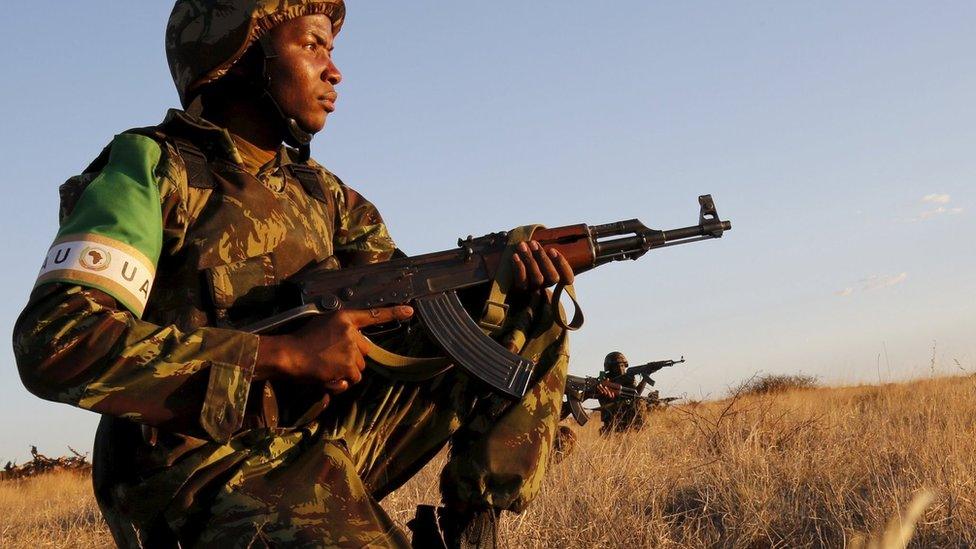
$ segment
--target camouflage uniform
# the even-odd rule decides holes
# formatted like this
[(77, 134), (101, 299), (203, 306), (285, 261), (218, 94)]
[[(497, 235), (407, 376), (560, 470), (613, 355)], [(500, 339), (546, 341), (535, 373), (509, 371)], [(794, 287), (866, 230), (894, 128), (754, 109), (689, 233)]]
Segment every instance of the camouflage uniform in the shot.
[[(538, 492), (555, 435), (567, 364), (567, 340), (541, 295), (513, 307), (500, 338), (538, 365), (537, 376), (524, 399), (514, 405), (489, 393), (457, 368), (424, 382), (398, 382), (368, 368), (359, 384), (329, 402), (320, 389), (288, 382), (252, 382), (259, 339), (235, 328), (276, 311), (279, 283), (312, 262), (339, 268), (388, 259), (396, 248), (374, 206), (318, 164), (297, 162), (294, 150), (282, 148), (272, 161), (258, 166), (241, 140), (204, 120), (173, 110), (162, 125), (122, 133), (85, 172), (62, 185), (61, 229), (29, 302), (14, 330), (14, 348), (23, 383), (36, 395), (103, 414), (95, 440), (94, 475), (96, 498), (119, 546), (406, 546), (407, 539), (377, 503), (407, 480), (450, 441), (452, 453), (441, 477), (442, 499), (454, 509), (505, 509), (520, 512)], [(417, 338), (398, 343), (398, 351), (426, 346)], [(290, 9), (302, 2), (257, 2)], [(331, 11), (336, 26), (343, 19)]]
[[(622, 397), (608, 398), (601, 396), (597, 396), (600, 403), (601, 434), (608, 434), (612, 432), (624, 432), (630, 430), (641, 430), (651, 410), (651, 406), (645, 399), (635, 399)], [(626, 384), (627, 386), (636, 387), (636, 384)]]
[[(642, 428), (650, 408), (646, 400), (621, 397), (607, 397), (595, 391), (588, 397), (595, 398), (600, 402), (601, 425), (600, 434), (607, 434), (611, 432), (623, 432), (629, 430), (638, 430)], [(646, 385), (646, 379), (638, 383), (633, 375), (623, 375), (627, 366), (626, 357), (621, 353), (616, 351), (608, 354), (605, 359), (604, 370), (600, 375), (600, 379), (610, 379), (623, 387), (634, 389), (641, 395)]]

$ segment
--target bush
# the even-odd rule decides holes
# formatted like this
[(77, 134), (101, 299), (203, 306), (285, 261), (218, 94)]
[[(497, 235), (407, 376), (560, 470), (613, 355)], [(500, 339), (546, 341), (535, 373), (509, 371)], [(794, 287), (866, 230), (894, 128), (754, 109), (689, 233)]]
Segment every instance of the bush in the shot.
[(794, 374), (790, 375), (782, 374), (764, 374), (762, 375), (757, 375), (740, 385), (734, 392), (739, 395), (758, 394), (767, 394), (784, 392), (794, 390), (799, 390), (812, 389), (818, 387), (819, 383), (819, 379), (815, 376), (800, 374)]

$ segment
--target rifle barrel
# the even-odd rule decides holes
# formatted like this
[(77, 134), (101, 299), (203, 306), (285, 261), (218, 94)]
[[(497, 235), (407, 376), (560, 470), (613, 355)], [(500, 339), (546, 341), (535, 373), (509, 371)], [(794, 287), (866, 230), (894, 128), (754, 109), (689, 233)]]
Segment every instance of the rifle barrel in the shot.
[(632, 236), (601, 241), (597, 240), (594, 244), (597, 263), (622, 256), (626, 257), (635, 254), (642, 254), (651, 249), (692, 242), (707, 238), (719, 238), (724, 231), (731, 230), (731, 221), (714, 221), (705, 224), (663, 231), (645, 229)]

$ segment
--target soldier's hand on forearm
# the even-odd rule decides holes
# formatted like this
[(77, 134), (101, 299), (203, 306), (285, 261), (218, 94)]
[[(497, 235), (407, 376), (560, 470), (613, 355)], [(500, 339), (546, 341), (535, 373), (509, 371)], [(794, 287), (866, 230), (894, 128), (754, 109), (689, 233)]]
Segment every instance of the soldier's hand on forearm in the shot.
[(608, 398), (616, 398), (619, 393), (619, 386), (613, 384), (606, 380), (604, 380), (597, 384), (596, 387), (597, 392), (601, 395)]
[(527, 291), (536, 291), (561, 283), (567, 285), (572, 284), (574, 280), (574, 275), (571, 267), (568, 262), (556, 248), (546, 249), (536, 241), (521, 242), (512, 257), (512, 261), (514, 273), (513, 284), (516, 289)]
[(361, 380), (361, 373), (365, 366), (365, 357), (369, 352), (371, 344), (359, 331), (364, 327), (397, 321), (405, 321), (413, 315), (413, 309), (407, 305), (363, 310), (341, 310), (335, 313), (314, 318), (293, 333), (273, 336), (261, 336), (254, 379), (292, 378), (319, 381), (329, 392), (340, 393)]

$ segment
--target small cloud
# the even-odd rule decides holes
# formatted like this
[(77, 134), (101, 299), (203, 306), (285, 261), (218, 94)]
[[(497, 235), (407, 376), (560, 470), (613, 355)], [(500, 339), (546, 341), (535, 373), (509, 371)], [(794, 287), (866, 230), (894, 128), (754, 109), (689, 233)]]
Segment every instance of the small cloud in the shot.
[(909, 222), (915, 222), (924, 221), (938, 216), (947, 215), (954, 215), (962, 213), (965, 209), (961, 207), (949, 208), (940, 206), (940, 207), (934, 209), (921, 212), (918, 216), (907, 220)]
[(907, 281), (908, 276), (906, 272), (895, 275), (873, 275), (867, 278), (861, 280), (863, 291), (868, 291), (892, 287)]
[(919, 220), (923, 220), (930, 219), (938, 215), (948, 214), (951, 215), (962, 213), (962, 208), (947, 208), (940, 206), (934, 210), (930, 210), (920, 213), (918, 216)]
[(949, 194), (940, 194), (932, 193), (924, 196), (921, 201), (925, 203), (942, 204), (947, 204), (950, 202), (951, 198)]
[(846, 287), (840, 290), (835, 291), (834, 295), (841, 297), (848, 297), (859, 291), (863, 292), (888, 288), (898, 285), (906, 281), (908, 277), (907, 272), (903, 272), (896, 275), (872, 275), (858, 281), (860, 288), (856, 289), (852, 286)]

